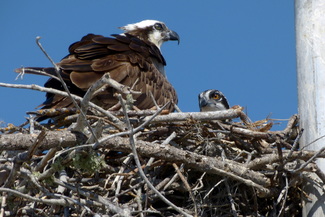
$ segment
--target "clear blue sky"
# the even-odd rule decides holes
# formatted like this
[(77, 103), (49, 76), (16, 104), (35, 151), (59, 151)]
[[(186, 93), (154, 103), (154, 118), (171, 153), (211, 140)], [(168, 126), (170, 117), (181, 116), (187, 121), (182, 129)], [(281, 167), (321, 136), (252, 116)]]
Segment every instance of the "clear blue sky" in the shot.
[[(45, 57), (35, 43), (36, 36), (42, 36), (41, 43), (53, 59), (57, 62), (66, 55), (68, 46), (88, 33), (108, 35), (121, 32), (117, 27), (147, 19), (155, 19), (165, 22), (169, 28), (177, 32), (182, 37), (179, 47), (176, 42), (168, 42), (163, 45), (162, 51), (167, 63), (166, 73), (169, 79), (176, 89), (179, 97), (179, 107), (186, 112), (199, 111), (197, 99), (199, 93), (207, 89), (217, 89), (223, 92), (229, 100), (230, 105), (240, 105), (246, 107), (249, 117), (254, 121), (263, 119), (271, 114), (271, 118), (286, 119), (297, 112), (295, 45), (294, 20), (294, 1), (284, 0), (263, 1), (259, 0), (232, 0), (188, 1), (182, 0), (148, 1), (105, 1), (101, 0), (91, 1), (65, 1), (61, 0), (51, 1), (1, 0), (0, 5), (0, 82), (19, 84), (34, 84), (43, 85), (47, 78), (42, 76), (26, 75), (23, 80), (15, 80), (16, 76), (14, 69), (23, 66), (52, 66)], [(5, 88), (0, 87), (0, 120), (6, 123), (21, 124), (26, 116), (26, 111), (33, 111), (35, 107), (44, 101), (45, 93), (30, 90)], [(286, 123), (282, 123), (277, 129), (283, 129)]]

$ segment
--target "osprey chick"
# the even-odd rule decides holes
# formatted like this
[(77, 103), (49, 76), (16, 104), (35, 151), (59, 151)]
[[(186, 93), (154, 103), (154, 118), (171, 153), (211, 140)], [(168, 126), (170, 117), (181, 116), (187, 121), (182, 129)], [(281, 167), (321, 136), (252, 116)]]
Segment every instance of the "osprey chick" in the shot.
[(201, 112), (215, 111), (219, 111), (229, 109), (229, 105), (227, 100), (223, 93), (217, 90), (209, 89), (199, 94), (198, 98), (199, 100), (199, 107)]

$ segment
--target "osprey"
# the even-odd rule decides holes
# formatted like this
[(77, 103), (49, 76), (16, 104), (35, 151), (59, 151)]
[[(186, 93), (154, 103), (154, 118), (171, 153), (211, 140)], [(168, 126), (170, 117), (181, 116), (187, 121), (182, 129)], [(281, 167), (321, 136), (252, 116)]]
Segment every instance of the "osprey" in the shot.
[[(170, 29), (162, 22), (154, 20), (145, 20), (134, 24), (130, 24), (120, 28), (124, 33), (110, 35), (113, 37), (105, 37), (101, 35), (88, 34), (79, 41), (72, 44), (69, 48), (69, 54), (60, 61), (57, 65), (60, 69), (60, 73), (67, 85), (71, 93), (82, 97), (90, 87), (106, 73), (109, 73), (111, 78), (124, 85), (132, 87), (132, 90), (142, 93), (133, 95), (134, 105), (140, 109), (149, 109), (156, 106), (149, 92), (151, 92), (157, 104), (161, 106), (168, 102), (174, 102), (169, 104), (168, 109), (174, 111), (174, 104), (178, 101), (175, 89), (167, 80), (164, 68), (166, 64), (165, 60), (160, 50), (162, 43), (171, 40), (180, 40), (178, 34)], [(100, 91), (93, 97), (91, 101), (104, 108), (109, 109), (118, 103), (118, 99), (113, 95), (117, 91), (111, 87), (107, 87)], [(51, 108), (66, 108), (73, 107), (73, 103), (69, 98), (47, 92), (45, 102), (41, 105), (44, 109)], [(19, 73), (24, 72), (34, 74), (40, 74), (34, 71), (36, 70), (42, 71), (57, 77), (56, 73), (54, 68), (29, 67), (25, 68), (15, 69)], [(60, 81), (54, 78), (50, 78), (44, 86), (50, 88), (54, 88), (60, 90), (64, 90)]]
[(199, 99), (199, 103), (200, 111), (202, 112), (215, 111), (219, 111), (229, 109), (229, 105), (227, 100), (223, 93), (217, 90), (211, 89), (209, 89), (199, 94), (198, 99)]

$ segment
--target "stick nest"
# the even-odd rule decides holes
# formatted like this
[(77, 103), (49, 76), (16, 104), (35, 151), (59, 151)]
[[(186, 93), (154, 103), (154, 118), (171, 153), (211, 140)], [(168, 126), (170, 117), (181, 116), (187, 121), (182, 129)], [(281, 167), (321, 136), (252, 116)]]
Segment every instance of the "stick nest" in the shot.
[[(94, 114), (86, 116), (87, 123), (92, 127), (92, 134), (86, 124), (76, 132), (75, 127), (64, 127), (76, 122), (78, 114), (55, 113), (54, 122), (42, 125), (31, 118), (28, 122), (30, 127), (9, 125), (1, 130), (1, 156), (0, 180), (2, 196), (2, 213), (8, 216), (194, 216), (301, 216), (301, 198), (304, 193), (300, 183), (310, 179), (322, 185), (324, 180), (311, 178), (314, 173), (320, 178), (319, 170), (313, 160), (324, 155), (310, 151), (298, 150), (298, 140), (301, 133), (297, 127), (298, 117), (295, 115), (290, 118), (285, 129), (281, 131), (271, 131), (273, 123), (269, 120), (264, 120), (253, 123), (238, 109), (231, 109), (226, 111), (206, 113), (191, 113), (155, 114), (151, 111), (129, 111), (127, 116), (122, 113), (112, 113), (118, 120)], [(38, 111), (38, 115), (44, 115), (44, 111)], [(163, 200), (168, 200), (173, 206)], [(150, 187), (150, 182), (155, 188)], [(136, 164), (137, 159), (140, 166)]]

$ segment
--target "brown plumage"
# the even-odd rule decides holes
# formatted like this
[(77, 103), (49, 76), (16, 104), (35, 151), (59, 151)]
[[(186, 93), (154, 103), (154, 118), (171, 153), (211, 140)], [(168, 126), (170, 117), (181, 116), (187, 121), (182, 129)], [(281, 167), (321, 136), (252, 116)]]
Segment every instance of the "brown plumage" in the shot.
[[(165, 60), (160, 51), (160, 47), (162, 43), (168, 40), (179, 40), (177, 33), (168, 29), (165, 24), (159, 21), (147, 20), (134, 24), (130, 24), (122, 28), (126, 33), (119, 35), (111, 35), (114, 37), (106, 37), (99, 35), (89, 34), (85, 36), (79, 41), (72, 44), (69, 48), (69, 54), (60, 61), (57, 65), (61, 70), (61, 74), (67, 85), (71, 93), (82, 96), (86, 93), (87, 89), (106, 73), (109, 72), (111, 78), (122, 84), (133, 88), (134, 91), (139, 91), (142, 93), (133, 95), (135, 100), (134, 105), (140, 109), (150, 109), (155, 105), (150, 96), (151, 91), (157, 104), (161, 106), (168, 102), (177, 103), (178, 99), (175, 90), (167, 79), (163, 68), (166, 64)], [(114, 96), (115, 89), (109, 87), (95, 96), (92, 101), (102, 107), (108, 109), (119, 102)], [(43, 108), (55, 108), (74, 107), (71, 101), (68, 97), (47, 93), (46, 96), (46, 101), (42, 104)], [(34, 70), (40, 70), (56, 76), (54, 68), (27, 67), (23, 72), (36, 74)], [(64, 90), (60, 81), (51, 78), (45, 83), (45, 87), (50, 87), (60, 90)], [(171, 111), (175, 110), (172, 103), (167, 107)], [(22, 72), (23, 69), (17, 69), (16, 72)]]

